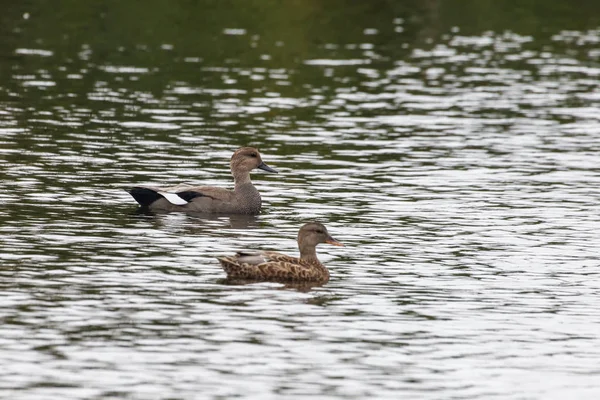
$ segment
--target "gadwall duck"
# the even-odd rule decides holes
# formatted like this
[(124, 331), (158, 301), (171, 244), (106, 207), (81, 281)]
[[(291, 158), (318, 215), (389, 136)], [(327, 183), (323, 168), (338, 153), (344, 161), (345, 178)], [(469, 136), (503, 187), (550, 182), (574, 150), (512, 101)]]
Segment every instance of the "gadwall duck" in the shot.
[(250, 178), (250, 171), (257, 168), (274, 173), (279, 173), (264, 163), (258, 150), (252, 147), (244, 147), (236, 150), (231, 159), (230, 166), (235, 185), (234, 190), (230, 190), (222, 188), (205, 186), (194, 186), (186, 184), (182, 184), (170, 187), (134, 187), (127, 190), (142, 207), (151, 211), (177, 211), (207, 213), (242, 214), (259, 214), (261, 207), (261, 195), (253, 185)]
[(329, 272), (325, 266), (321, 264), (316, 255), (316, 246), (321, 243), (326, 243), (337, 246), (343, 246), (343, 244), (333, 238), (322, 223), (314, 222), (303, 225), (299, 231), (297, 240), (300, 253), (300, 258), (293, 257), (272, 251), (250, 252), (238, 252), (235, 256), (217, 257), (229, 280), (268, 281), (302, 283), (326, 283), (329, 279)]

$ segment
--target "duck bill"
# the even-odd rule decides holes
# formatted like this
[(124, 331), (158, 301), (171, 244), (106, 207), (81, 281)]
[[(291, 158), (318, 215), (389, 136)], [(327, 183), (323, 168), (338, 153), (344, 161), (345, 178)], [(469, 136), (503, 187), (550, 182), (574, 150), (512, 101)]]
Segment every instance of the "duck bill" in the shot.
[(334, 237), (329, 236), (326, 240), (325, 243), (336, 246), (340, 246), (344, 247), (344, 245), (340, 242), (333, 238)]
[(278, 173), (278, 171), (270, 167), (263, 162), (262, 162), (256, 167), (258, 168), (265, 171), (273, 173)]

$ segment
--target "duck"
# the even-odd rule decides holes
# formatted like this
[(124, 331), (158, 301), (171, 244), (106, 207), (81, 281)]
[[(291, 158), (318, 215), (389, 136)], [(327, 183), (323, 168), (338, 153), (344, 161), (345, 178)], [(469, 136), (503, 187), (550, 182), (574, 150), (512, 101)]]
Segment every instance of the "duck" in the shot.
[(272, 251), (240, 251), (232, 256), (217, 257), (229, 280), (236, 281), (267, 281), (289, 283), (308, 283), (323, 284), (328, 282), (330, 277), (329, 271), (318, 259), (316, 253), (316, 245), (325, 243), (336, 246), (345, 246), (331, 236), (324, 225), (318, 222), (309, 222), (302, 226), (298, 233), (297, 240), (300, 253), (299, 258)]
[(253, 147), (243, 147), (236, 150), (231, 157), (230, 167), (234, 180), (234, 190), (217, 187), (205, 186), (195, 186), (187, 184), (180, 184), (175, 186), (165, 187), (136, 186), (125, 190), (138, 202), (142, 209), (153, 212), (158, 211), (176, 211), (215, 214), (238, 214), (257, 215), (261, 209), (261, 195), (252, 183), (250, 177), (250, 171), (257, 169), (272, 173), (278, 173), (278, 171), (268, 166), (263, 160), (258, 150)]

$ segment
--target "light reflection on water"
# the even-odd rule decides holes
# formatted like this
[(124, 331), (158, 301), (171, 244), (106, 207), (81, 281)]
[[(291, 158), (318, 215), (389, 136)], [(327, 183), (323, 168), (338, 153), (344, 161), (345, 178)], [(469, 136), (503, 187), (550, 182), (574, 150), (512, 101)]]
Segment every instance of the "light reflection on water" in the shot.
[[(230, 87), (200, 87), (180, 79), (161, 94), (132, 90), (118, 79), (149, 79), (153, 69), (127, 64), (97, 66), (107, 81), (91, 85), (84, 104), (67, 104), (47, 94), (39, 108), (12, 106), (1, 111), (2, 183), (0, 217), (2, 309), (0, 387), (13, 398), (168, 397), (298, 396), (395, 398), (399, 393), (420, 398), (558, 398), (568, 394), (587, 399), (600, 389), (597, 379), (599, 266), (597, 257), (599, 204), (597, 82), (600, 68), (568, 54), (528, 48), (537, 39), (509, 32), (476, 36), (451, 35), (432, 48), (414, 48), (406, 59), (379, 61), (378, 47), (364, 43), (342, 49), (324, 44), (332, 56), (307, 58), (294, 70), (274, 68), (217, 67), (182, 61)], [(276, 177), (257, 172), (253, 176), (266, 208), (259, 217), (140, 214), (123, 188), (133, 184), (193, 182), (221, 186), (231, 185), (228, 162), (232, 149), (247, 144), (259, 146), (266, 162), (282, 172)], [(321, 220), (347, 248), (319, 247), (319, 257), (331, 268), (331, 283), (308, 291), (287, 289), (277, 284), (227, 285), (215, 257), (242, 248), (276, 249), (295, 255), (297, 227), (311, 218)], [(21, 90), (49, 90), (64, 83), (48, 71), (20, 71), (13, 76)], [(556, 33), (551, 40), (560, 45), (577, 42), (582, 51), (593, 52), (599, 31)], [(15, 53), (23, 57), (54, 57), (51, 50), (18, 48)], [(274, 81), (269, 88), (237, 89), (238, 80)], [(71, 80), (86, 78), (86, 72), (65, 69)], [(296, 93), (276, 89), (299, 86)], [(19, 124), (24, 115), (30, 125)]]

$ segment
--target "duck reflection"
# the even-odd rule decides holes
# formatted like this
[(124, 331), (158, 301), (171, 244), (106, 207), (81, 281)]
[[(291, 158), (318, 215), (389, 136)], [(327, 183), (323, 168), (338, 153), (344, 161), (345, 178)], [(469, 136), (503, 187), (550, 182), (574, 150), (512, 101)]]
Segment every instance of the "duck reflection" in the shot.
[(285, 282), (287, 283), (279, 282), (265, 282), (264, 280), (252, 279), (236, 279), (224, 278), (217, 281), (217, 283), (224, 285), (235, 286), (242, 286), (256, 284), (263, 284), (267, 283), (274, 284), (279, 284), (278, 286), (274, 286), (271, 288), (278, 290), (294, 290), (300, 292), (306, 293), (311, 291), (312, 289), (321, 287), (326, 283), (320, 282)]
[(191, 233), (203, 231), (209, 229), (252, 229), (260, 227), (260, 219), (258, 215), (237, 214), (226, 215), (224, 214), (212, 214), (188, 212), (186, 213), (173, 213), (166, 211), (152, 211), (142, 208), (137, 208), (132, 214), (141, 218), (147, 218), (156, 222), (157, 227), (163, 228), (184, 229)]

